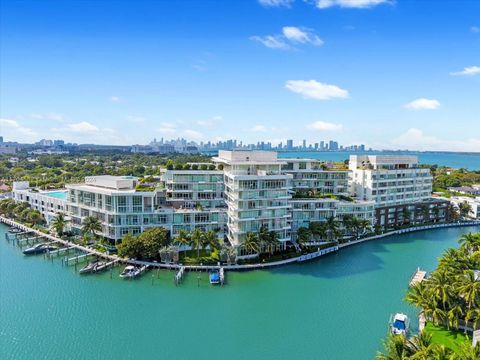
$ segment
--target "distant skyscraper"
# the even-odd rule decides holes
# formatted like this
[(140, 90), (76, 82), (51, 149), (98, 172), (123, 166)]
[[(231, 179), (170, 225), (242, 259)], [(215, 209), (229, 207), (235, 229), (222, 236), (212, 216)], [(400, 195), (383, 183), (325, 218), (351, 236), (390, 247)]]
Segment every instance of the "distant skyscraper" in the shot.
[(325, 150), (325, 145), (324, 141), (320, 141), (320, 149), (321, 151)]
[(302, 145), (303, 145), (302, 148), (305, 149), (306, 149), (307, 145), (306, 147), (306, 141), (304, 138)]
[(293, 149), (293, 140), (289, 139), (288, 138), (287, 143), (286, 147), (287, 145), (287, 150), (289, 150)]

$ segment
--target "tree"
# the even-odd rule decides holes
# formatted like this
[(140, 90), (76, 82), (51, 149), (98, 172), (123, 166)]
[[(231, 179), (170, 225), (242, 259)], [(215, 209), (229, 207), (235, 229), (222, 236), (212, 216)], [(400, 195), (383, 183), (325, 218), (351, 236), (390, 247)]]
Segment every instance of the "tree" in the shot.
[(162, 227), (156, 227), (154, 228), (150, 228), (141, 233), (137, 238), (141, 244), (142, 252), (142, 258), (154, 259), (158, 257), (158, 252), (160, 248), (170, 245), (170, 240), (168, 231)]
[(310, 241), (312, 235), (311, 231), (307, 228), (302, 227), (297, 230), (297, 242), (300, 246), (304, 246), (306, 243)]
[(259, 240), (258, 236), (254, 233), (250, 232), (248, 232), (243, 243), (240, 245), (248, 252), (258, 253), (259, 251)]
[(134, 236), (130, 234), (126, 234), (121, 243), (118, 247), (119, 255), (130, 258), (147, 259), (158, 259), (160, 249), (161, 249), (170, 245), (170, 240), (168, 232), (165, 228), (159, 227), (154, 228), (150, 228), (146, 230), (138, 236)]
[(468, 251), (471, 252), (478, 251), (480, 248), (480, 234), (472, 234), (471, 232), (467, 234), (464, 234), (460, 237), (459, 244)]
[(62, 236), (64, 232), (64, 230), (66, 226), (68, 221), (66, 219), (64, 214), (60, 212), (52, 219), (51, 224), (52, 227), (55, 231), (58, 236)]
[(326, 223), (325, 224), (326, 228), (327, 238), (330, 241), (336, 241), (337, 238), (340, 237), (341, 233), (339, 229), (339, 221), (335, 219), (335, 217), (331, 216), (333, 217), (328, 218)]
[(204, 242), (204, 233), (201, 229), (197, 228), (192, 231), (190, 238), (191, 242), (191, 244), (193, 249), (197, 250), (197, 260), (200, 256), (200, 249), (203, 248)]
[(137, 238), (132, 235), (127, 233), (123, 238), (121, 242), (117, 247), (118, 249), (118, 253), (121, 257), (125, 257), (133, 259), (140, 258), (142, 257), (142, 253), (143, 251), (141, 247), (141, 243), (137, 239)]
[(405, 337), (397, 335), (390, 335), (384, 343), (385, 353), (378, 352), (376, 356), (376, 360), (402, 360), (406, 359), (407, 352), (406, 347), (406, 342)]
[(220, 245), (217, 234), (215, 231), (211, 230), (204, 233), (203, 243), (204, 247), (208, 246), (212, 252), (219, 249)]
[(191, 237), (188, 231), (187, 231), (183, 229), (179, 231), (177, 236), (175, 238), (175, 243), (180, 246), (187, 246), (191, 244)]
[(447, 207), (447, 211), (448, 219), (451, 221), (455, 222), (459, 220), (460, 216), (460, 214), (458, 210), (454, 205), (450, 203)]
[(317, 239), (325, 239), (327, 236), (327, 231), (326, 226), (324, 223), (316, 222), (310, 222), (309, 226), (309, 230), (313, 237)]
[(461, 203), (458, 205), (459, 209), (460, 217), (465, 218), (466, 218), (469, 216), (471, 209), (472, 211), (472, 206), (468, 203), (465, 201)]
[(81, 231), (84, 236), (89, 234), (95, 237), (97, 233), (102, 231), (102, 225), (98, 218), (97, 218), (93, 216), (89, 216), (85, 218), (84, 218)]
[(466, 270), (464, 275), (459, 278), (459, 285), (458, 290), (460, 295), (464, 300), (467, 304), (467, 312), (472, 310), (475, 306), (479, 306), (480, 298), (480, 280), (476, 274), (473, 270)]
[(41, 222), (43, 219), (42, 215), (41, 214), (38, 210), (31, 210), (28, 212), (27, 219), (25, 219), (34, 225), (34, 226)]

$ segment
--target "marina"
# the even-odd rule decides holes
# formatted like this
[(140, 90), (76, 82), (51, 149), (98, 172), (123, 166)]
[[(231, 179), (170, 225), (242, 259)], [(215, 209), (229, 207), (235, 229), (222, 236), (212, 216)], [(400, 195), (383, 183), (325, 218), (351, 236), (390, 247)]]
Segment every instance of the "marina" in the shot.
[[(431, 271), (437, 266), (437, 259), (447, 247), (457, 246), (458, 237), (463, 233), (476, 231), (479, 227), (458, 227), (416, 232), (392, 236), (376, 241), (368, 241), (342, 250), (320, 260), (256, 271), (244, 272), (227, 271), (229, 284), (220, 290), (209, 283), (207, 270), (187, 274), (177, 288), (172, 280), (177, 272), (156, 270), (133, 281), (125, 281), (118, 276), (125, 266), (119, 266), (81, 278), (72, 261), (62, 268), (62, 256), (46, 260), (42, 256), (24, 257), (16, 246), (0, 240), (0, 286), (11, 290), (0, 297), (0, 346), (7, 358), (35, 359), (42, 358), (68, 358), (74, 360), (84, 359), (84, 346), (95, 347), (95, 351), (89, 354), (90, 359), (142, 357), (154, 357), (160, 352), (167, 358), (211, 359), (211, 351), (204, 346), (209, 340), (212, 329), (225, 329), (217, 333), (217, 351), (230, 354), (229, 358), (261, 357), (267, 359), (311, 358), (353, 360), (373, 358), (387, 332), (386, 325), (391, 313), (400, 312), (412, 319), (411, 332), (417, 332), (417, 311), (402, 300), (414, 270), (420, 265), (422, 270)], [(71, 344), (68, 348), (52, 348), (41, 340), (46, 337)], [(194, 331), (190, 325), (193, 321), (204, 324), (210, 318), (207, 332)], [(286, 326), (290, 329), (290, 343), (279, 341)], [(140, 335), (134, 339), (121, 337), (126, 328)], [(76, 323), (76, 332), (65, 331), (72, 323)], [(0, 223), (0, 236), (9, 229)], [(345, 337), (352, 339), (348, 348), (343, 345)], [(290, 345), (301, 341), (306, 345), (301, 348)], [(164, 324), (169, 324), (170, 331), (165, 332)], [(27, 335), (42, 332), (42, 337)], [(191, 346), (183, 346), (186, 338)], [(339, 331), (328, 331), (335, 326)], [(251, 325), (260, 322), (262, 327)]]

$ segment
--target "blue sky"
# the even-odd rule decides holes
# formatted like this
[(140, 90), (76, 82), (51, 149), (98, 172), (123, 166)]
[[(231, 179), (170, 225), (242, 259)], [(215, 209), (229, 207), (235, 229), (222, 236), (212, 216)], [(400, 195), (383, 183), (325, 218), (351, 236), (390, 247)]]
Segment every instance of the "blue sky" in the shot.
[(363, 143), (376, 148), (480, 151), (480, 1), (348, 0), (237, 0), (222, 1), (68, 0), (21, 1), (5, 0), (1, 2), (0, 47), (0, 133), (8, 140), (31, 142), (43, 138), (59, 138), (78, 143), (144, 144), (155, 138), (185, 137), (197, 141), (236, 138), (249, 142), (294, 140), (316, 142), (335, 138), (344, 144)]

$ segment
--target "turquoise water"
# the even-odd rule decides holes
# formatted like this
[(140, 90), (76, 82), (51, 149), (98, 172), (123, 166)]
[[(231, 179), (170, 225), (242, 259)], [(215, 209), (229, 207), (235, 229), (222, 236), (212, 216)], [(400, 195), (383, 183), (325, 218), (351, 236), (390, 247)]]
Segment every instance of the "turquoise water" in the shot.
[[(284, 158), (309, 158), (318, 159), (326, 161), (343, 161), (349, 158), (349, 154), (357, 155), (366, 154), (371, 155), (382, 154), (386, 155), (390, 154), (397, 155), (415, 155), (419, 157), (419, 162), (422, 164), (445, 166), (456, 168), (464, 168), (470, 170), (480, 170), (480, 148), (478, 153), (462, 153), (440, 152), (435, 153), (429, 152), (388, 152), (390, 151), (381, 152), (375, 151), (366, 153), (356, 152), (325, 152), (303, 151), (283, 151), (279, 152), (279, 157)], [(211, 152), (205, 152), (206, 155), (216, 156), (218, 152), (216, 150)]]
[(51, 191), (53, 192), (49, 192), (43, 193), (46, 195), (50, 197), (52, 197), (60, 199), (66, 199), (67, 197), (67, 192), (65, 191)]
[(480, 153), (471, 154), (449, 153), (444, 153), (404, 152), (374, 152), (362, 153), (358, 152), (354, 153), (346, 152), (310, 152), (294, 151), (290, 152), (287, 151), (279, 153), (279, 157), (288, 158), (294, 158), (298, 157), (303, 158), (309, 158), (334, 161), (343, 161), (349, 158), (349, 154), (356, 155), (366, 154), (369, 155), (382, 154), (386, 155), (390, 154), (397, 155), (405, 154), (406, 155), (417, 155), (420, 163), (432, 165), (436, 164), (440, 166), (447, 166), (455, 168), (464, 168), (470, 170), (480, 170)]
[(125, 281), (118, 278), (119, 268), (101, 275), (79, 276), (73, 267), (63, 267), (58, 259), (51, 263), (40, 256), (24, 257), (19, 249), (4, 240), (5, 226), (0, 226), (0, 359), (7, 359), (210, 359), (331, 359), (352, 360), (372, 359), (385, 335), (390, 314), (403, 311), (414, 317), (416, 311), (402, 301), (410, 278), (417, 266), (430, 270), (435, 269), (437, 259), (447, 247), (456, 246), (460, 234), (479, 228), (453, 228), (413, 233), (360, 244), (313, 262), (265, 271), (227, 273), (227, 285), (222, 288), (209, 285), (206, 273), (202, 273), (198, 282), (196, 273), (188, 273), (184, 284), (178, 287), (173, 286), (173, 273), (166, 271), (147, 273), (141, 280)]

